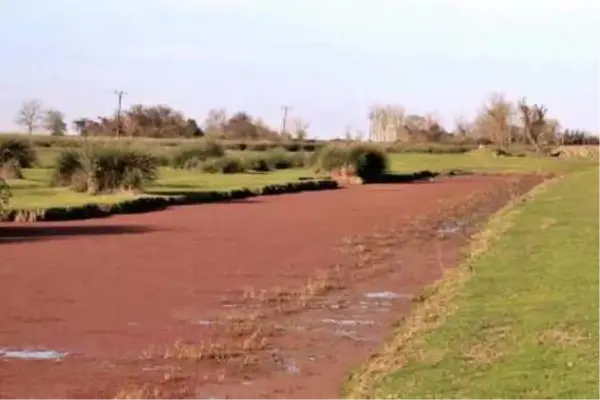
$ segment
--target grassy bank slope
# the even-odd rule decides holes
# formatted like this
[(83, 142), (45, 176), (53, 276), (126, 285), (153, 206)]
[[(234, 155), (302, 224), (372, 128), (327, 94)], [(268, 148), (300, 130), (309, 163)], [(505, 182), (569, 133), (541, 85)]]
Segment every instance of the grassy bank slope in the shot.
[(400, 327), (384, 350), (353, 376), (345, 389), (348, 397), (439, 398), (599, 398), (598, 360), (599, 286), (598, 253), (598, 168), (572, 174), (537, 191), (534, 198), (508, 212), (501, 213), (490, 222), (489, 229), (475, 241), (473, 249), (480, 254), (461, 267), (451, 271), (426, 300), (415, 309), (413, 315)]

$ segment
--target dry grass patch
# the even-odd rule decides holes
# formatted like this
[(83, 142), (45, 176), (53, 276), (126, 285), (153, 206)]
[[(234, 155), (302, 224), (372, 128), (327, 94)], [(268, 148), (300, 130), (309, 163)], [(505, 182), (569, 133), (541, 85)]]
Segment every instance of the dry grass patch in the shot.
[(574, 332), (558, 328), (545, 331), (540, 335), (538, 339), (540, 344), (543, 344), (562, 348), (573, 347), (577, 346), (583, 341), (587, 339), (576, 332)]

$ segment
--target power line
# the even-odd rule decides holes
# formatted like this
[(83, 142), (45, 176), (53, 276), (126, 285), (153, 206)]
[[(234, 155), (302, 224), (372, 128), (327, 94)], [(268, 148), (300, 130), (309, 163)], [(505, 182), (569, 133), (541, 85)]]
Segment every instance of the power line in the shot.
[(115, 93), (118, 97), (118, 106), (117, 110), (116, 127), (116, 137), (118, 138), (120, 134), (121, 120), (122, 104), (122, 100), (123, 96), (127, 94), (127, 93), (122, 90), (115, 90)]
[(286, 133), (286, 129), (288, 113), (292, 108), (290, 106), (284, 105), (282, 106), (283, 112), (281, 127), (281, 134), (284, 135), (282, 134)]

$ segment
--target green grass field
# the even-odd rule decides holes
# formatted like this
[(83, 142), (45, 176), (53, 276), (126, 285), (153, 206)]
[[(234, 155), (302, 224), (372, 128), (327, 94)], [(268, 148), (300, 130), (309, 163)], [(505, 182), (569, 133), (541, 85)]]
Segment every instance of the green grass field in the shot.
[(504, 172), (508, 173), (545, 172), (568, 172), (592, 165), (597, 165), (597, 162), (581, 159), (574, 159), (570, 160), (539, 156), (515, 157), (495, 157), (488, 151), (474, 151), (469, 153), (459, 154), (422, 154), (416, 153), (394, 154), (390, 155), (390, 169), (394, 172), (408, 172), (420, 170), (444, 171), (454, 169), (483, 172)]
[(490, 222), (489, 227), (473, 244), (476, 255), (462, 267), (450, 271), (425, 301), (416, 307), (381, 353), (353, 375), (345, 388), (346, 396), (358, 398), (599, 398), (599, 272), (598, 268), (599, 218), (599, 176), (597, 167), (571, 174), (536, 191), (533, 199), (517, 206), (511, 211), (501, 213)]
[[(488, 153), (475, 153), (469, 154), (424, 154), (406, 153), (390, 155), (390, 172), (413, 172), (419, 170), (443, 171), (453, 169), (489, 172), (513, 172), (570, 171), (594, 164), (587, 161), (568, 161), (545, 157), (494, 157)], [(49, 168), (54, 162), (57, 150), (40, 148), (38, 152), (38, 164), (46, 168), (24, 169), (25, 180), (9, 180), (13, 196), (10, 201), (9, 208), (44, 208), (56, 206), (79, 205), (87, 203), (110, 203), (132, 198), (133, 195), (117, 194), (93, 196), (73, 192), (66, 188), (49, 188), (51, 172)], [(230, 174), (210, 174), (193, 171), (176, 170), (169, 168), (161, 168), (158, 181), (146, 189), (152, 194), (163, 194), (207, 190), (220, 190), (242, 188), (254, 188), (268, 184), (292, 182), (302, 177), (315, 177), (314, 171), (307, 169), (293, 169), (260, 174), (256, 173)]]
[[(145, 189), (149, 195), (165, 195), (186, 192), (213, 190), (226, 190), (244, 188), (252, 189), (271, 184), (295, 182), (302, 178), (310, 178), (315, 177), (314, 173), (307, 169), (297, 169), (281, 170), (268, 173), (216, 174), (201, 173), (192, 171), (161, 168), (159, 172), (159, 179)], [(71, 206), (89, 203), (112, 203), (136, 197), (130, 194), (89, 195), (74, 192), (68, 188), (55, 188), (49, 187), (51, 169), (24, 169), (24, 180), (8, 180), (12, 195), (9, 205), (9, 209), (38, 208), (47, 208), (57, 206)]]

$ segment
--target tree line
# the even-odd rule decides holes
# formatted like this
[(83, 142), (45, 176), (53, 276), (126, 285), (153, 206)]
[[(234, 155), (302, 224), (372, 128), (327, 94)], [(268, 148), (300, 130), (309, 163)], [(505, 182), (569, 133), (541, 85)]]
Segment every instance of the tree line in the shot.
[(481, 144), (492, 144), (503, 147), (508, 147), (513, 144), (527, 144), (539, 151), (542, 146), (558, 144), (598, 144), (598, 137), (581, 130), (562, 129), (558, 120), (549, 116), (547, 108), (540, 104), (530, 103), (525, 97), (515, 102), (506, 99), (502, 94), (492, 93), (478, 111), (474, 119), (470, 121), (460, 117), (456, 119), (454, 130), (449, 132), (440, 123), (436, 115), (432, 113), (424, 115), (408, 114), (402, 106), (391, 105), (375, 106), (369, 112), (370, 127), (369, 138), (376, 141), (411, 142), (437, 142), (451, 140), (474, 142)]
[[(183, 113), (165, 105), (146, 106), (137, 104), (123, 110), (120, 114), (111, 116), (100, 116), (94, 119), (90, 118), (78, 118), (73, 121), (73, 128), (80, 136), (113, 136), (120, 135), (130, 137), (170, 138), (201, 137), (207, 135), (219, 138), (244, 139), (250, 140), (261, 139), (289, 138), (306, 139), (309, 124), (300, 118), (296, 118), (291, 121), (291, 130), (282, 133), (270, 127), (259, 118), (254, 118), (245, 112), (236, 112), (229, 116), (225, 109), (212, 109), (201, 126), (194, 118), (186, 118)], [(25, 128), (29, 134), (40, 128), (44, 129), (52, 135), (60, 136), (66, 134), (67, 126), (64, 114), (56, 109), (44, 109), (41, 102), (37, 100), (28, 100), (22, 103), (16, 118), (16, 122)]]
[[(373, 106), (368, 115), (370, 123), (368, 140), (402, 143), (460, 141), (490, 144), (506, 147), (515, 144), (528, 144), (537, 149), (548, 144), (598, 144), (598, 138), (580, 130), (562, 130), (559, 121), (549, 116), (547, 108), (540, 104), (530, 103), (524, 98), (516, 102), (507, 100), (502, 94), (491, 94), (481, 107), (474, 119), (456, 118), (454, 130), (447, 131), (433, 112), (425, 115), (408, 114), (402, 106), (393, 105)], [(201, 125), (193, 118), (186, 118), (183, 113), (165, 105), (146, 106), (137, 104), (130, 107), (117, 115), (75, 119), (72, 126), (80, 136), (115, 136), (163, 138), (195, 138), (207, 135), (218, 138), (251, 140), (296, 139), (307, 139), (309, 124), (299, 117), (289, 121), (290, 131), (282, 132), (272, 128), (259, 118), (255, 118), (242, 111), (229, 115), (225, 109), (212, 109)], [(67, 128), (64, 113), (54, 108), (45, 109), (38, 100), (28, 100), (21, 105), (16, 121), (30, 133), (42, 127), (53, 135), (65, 135)], [(360, 140), (365, 139), (361, 131), (354, 135), (346, 128), (345, 140)]]

